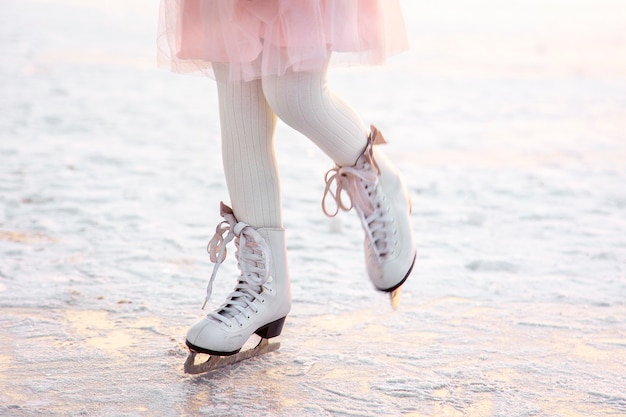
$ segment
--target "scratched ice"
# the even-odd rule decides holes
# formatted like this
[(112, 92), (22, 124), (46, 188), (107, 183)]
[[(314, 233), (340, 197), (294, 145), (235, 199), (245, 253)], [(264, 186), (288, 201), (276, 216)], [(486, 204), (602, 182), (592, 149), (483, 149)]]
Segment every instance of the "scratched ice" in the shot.
[[(218, 220), (219, 201), (227, 198), (221, 168), (215, 87), (210, 80), (158, 71), (153, 60), (157, 1), (21, 0), (0, 4), (0, 414), (14, 416), (63, 415), (169, 416), (190, 415), (333, 416), (539, 416), (626, 415), (626, 113), (626, 5), (612, 1), (403, 1), (413, 48), (383, 68), (332, 70), (330, 85), (391, 140), (386, 150), (407, 176), (414, 205), (413, 220), (419, 243), (416, 269), (406, 285), (399, 310), (392, 312), (386, 297), (373, 291), (365, 275), (358, 219), (347, 214), (329, 221), (320, 210), (324, 173), (332, 163), (301, 135), (280, 124), (277, 136), (295, 303), (276, 352), (206, 376), (190, 377), (181, 372), (186, 353), (182, 343), (187, 326), (198, 318), (210, 266), (204, 248)], [(227, 261), (216, 283), (213, 303), (219, 303), (232, 286), (236, 267)]]

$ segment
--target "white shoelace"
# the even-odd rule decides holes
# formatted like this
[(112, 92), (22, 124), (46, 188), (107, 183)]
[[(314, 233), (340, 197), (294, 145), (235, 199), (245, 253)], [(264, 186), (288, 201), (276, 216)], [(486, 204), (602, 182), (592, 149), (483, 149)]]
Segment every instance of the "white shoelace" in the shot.
[(207, 315), (230, 326), (242, 313), (249, 319), (249, 314), (245, 311), (249, 308), (256, 314), (257, 310), (253, 303), (257, 299), (264, 301), (261, 294), (264, 284), (270, 279), (271, 262), (270, 249), (261, 235), (254, 229), (245, 223), (237, 221), (232, 213), (227, 212), (223, 214), (225, 220), (216, 226), (216, 232), (210, 241), (207, 248), (211, 261), (215, 263), (208, 285), (203, 309), (210, 298), (214, 281), (219, 267), (225, 259), (227, 254), (226, 245), (234, 239), (237, 250), (235, 255), (238, 262), (238, 267), (241, 273), (239, 281), (233, 292), (229, 294), (225, 303), (215, 311)]
[[(394, 231), (389, 229), (392, 219), (384, 202), (386, 197), (379, 191), (378, 178), (380, 174), (380, 170), (373, 157), (373, 144), (385, 143), (379, 132), (374, 128), (364, 151), (354, 166), (342, 167), (337, 166), (327, 171), (325, 177), (326, 185), (322, 201), (322, 207), (325, 214), (330, 217), (336, 216), (340, 210), (348, 211), (355, 207), (366, 234), (372, 244), (374, 251), (379, 258), (387, 254), (391, 245), (390, 241)], [(336, 209), (331, 212), (327, 209), (327, 199), (329, 194), (336, 203)], [(344, 202), (344, 194), (349, 199), (349, 205)], [(332, 190), (334, 183), (335, 191)]]

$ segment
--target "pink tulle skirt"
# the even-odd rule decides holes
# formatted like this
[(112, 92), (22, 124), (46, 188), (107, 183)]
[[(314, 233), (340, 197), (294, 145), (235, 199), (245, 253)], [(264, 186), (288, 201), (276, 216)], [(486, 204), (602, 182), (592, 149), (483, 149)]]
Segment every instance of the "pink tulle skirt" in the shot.
[(229, 64), (231, 81), (250, 80), (269, 75), (280, 75), (288, 71), (322, 71), (330, 62), (349, 64), (382, 64), (388, 56), (407, 49), (406, 31), (398, 0), (161, 0), (158, 42), (158, 65), (180, 72), (201, 71), (211, 75), (211, 62)]

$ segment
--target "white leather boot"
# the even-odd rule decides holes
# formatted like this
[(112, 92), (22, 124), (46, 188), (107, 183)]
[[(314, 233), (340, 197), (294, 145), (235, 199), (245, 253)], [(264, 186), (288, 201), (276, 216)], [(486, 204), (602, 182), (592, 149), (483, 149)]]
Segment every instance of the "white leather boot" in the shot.
[(207, 290), (207, 302), (210, 296), (212, 284), (219, 266), (226, 258), (226, 245), (234, 238), (237, 251), (235, 255), (241, 274), (234, 290), (220, 307), (196, 323), (188, 330), (186, 344), (194, 352), (223, 356), (232, 355), (238, 353), (246, 341), (255, 333), (266, 340), (280, 335), (286, 317), (290, 310), (291, 304), (290, 284), (287, 263), (284, 228), (263, 228), (255, 229), (249, 225), (237, 221), (231, 209), (222, 203), (220, 209), (225, 220), (217, 226), (216, 233), (210, 242), (208, 248), (211, 258), (215, 265)]
[[(409, 276), (416, 258), (416, 245), (410, 217), (411, 205), (409, 194), (402, 176), (385, 155), (378, 149), (378, 145), (387, 143), (376, 127), (372, 126), (366, 147), (354, 166), (335, 167), (326, 173), (326, 188), (322, 204), (324, 212), (331, 217), (335, 216), (340, 209), (346, 211), (355, 209), (361, 221), (365, 234), (364, 248), (368, 275), (377, 290), (388, 292), (392, 292), (399, 288)], [(330, 193), (337, 205), (335, 212), (329, 212), (326, 206), (326, 199)], [(344, 192), (349, 202), (348, 206), (344, 201)], [(335, 191), (330, 190), (335, 183)]]

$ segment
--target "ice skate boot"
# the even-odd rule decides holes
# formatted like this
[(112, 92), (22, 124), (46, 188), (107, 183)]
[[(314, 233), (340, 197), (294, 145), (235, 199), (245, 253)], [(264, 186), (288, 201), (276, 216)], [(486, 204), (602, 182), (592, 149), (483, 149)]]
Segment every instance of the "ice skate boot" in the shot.
[[(368, 275), (377, 290), (390, 293), (393, 307), (397, 306), (399, 289), (408, 277), (413, 267), (416, 256), (416, 245), (410, 218), (411, 204), (408, 191), (401, 174), (377, 147), (387, 142), (375, 126), (371, 126), (371, 130), (366, 147), (354, 166), (335, 167), (326, 173), (326, 187), (322, 204), (324, 212), (330, 217), (336, 216), (340, 209), (346, 211), (355, 209), (361, 221), (365, 234), (364, 248)], [(326, 201), (329, 194), (336, 203), (336, 209), (329, 212)]]
[[(206, 303), (211, 295), (212, 285), (219, 267), (226, 257), (226, 246), (234, 238), (237, 249), (236, 256), (241, 274), (234, 290), (220, 307), (196, 323), (187, 332), (186, 343), (191, 352), (185, 364), (185, 373), (202, 373), (233, 363), (275, 350), (280, 346), (276, 343), (269, 344), (267, 340), (279, 335), (291, 306), (290, 286), (287, 265), (284, 229), (276, 228), (262, 228), (256, 229), (242, 222), (238, 222), (230, 208), (222, 203), (220, 209), (225, 220), (219, 224), (208, 246), (211, 261), (215, 264), (207, 289)], [(243, 346), (253, 334), (260, 336), (262, 341), (252, 350), (240, 352)], [(196, 353), (211, 355), (208, 361), (200, 364), (195, 363)]]

